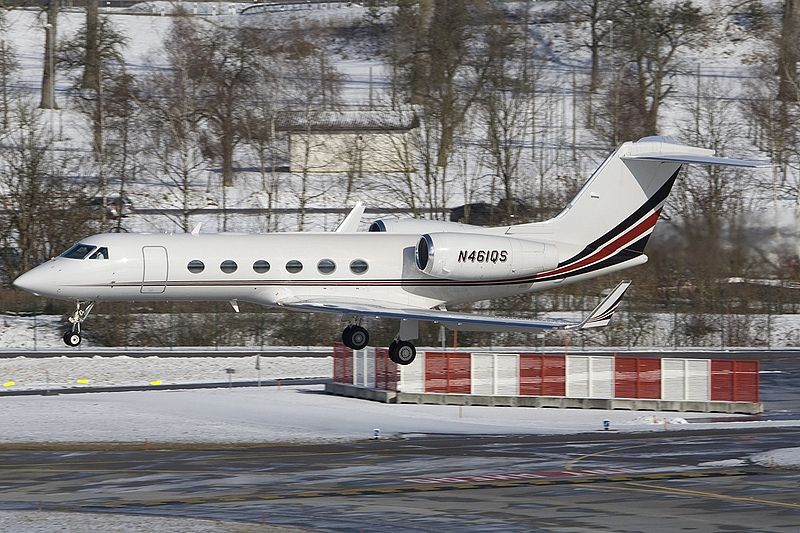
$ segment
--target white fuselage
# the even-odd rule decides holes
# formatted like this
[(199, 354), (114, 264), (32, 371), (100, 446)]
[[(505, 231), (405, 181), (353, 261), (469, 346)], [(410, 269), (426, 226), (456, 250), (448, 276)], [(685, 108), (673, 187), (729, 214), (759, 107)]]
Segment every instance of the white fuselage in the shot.
[[(414, 253), (419, 234), (363, 233), (333, 233), (217, 234), (100, 234), (81, 240), (83, 244), (107, 248), (107, 258), (74, 259), (59, 256), (36, 268), (18, 280), (19, 286), (35, 288), (36, 294), (59, 299), (89, 301), (239, 300), (265, 305), (278, 305), (283, 301), (310, 298), (358, 299), (379, 301), (398, 306), (429, 308), (439, 305), (482, 300), (547, 289), (566, 281), (576, 281), (631, 266), (630, 262), (582, 276), (537, 282), (529, 280), (511, 284), (503, 280), (489, 280), (480, 283), (460, 282), (432, 277), (420, 271), (415, 264)], [(332, 262), (334, 270), (326, 274), (317, 267), (323, 259)], [(191, 261), (203, 262), (202, 271), (189, 271)], [(303, 266), (300, 271), (293, 272), (291, 261), (297, 261)], [(236, 262), (235, 270), (223, 268), (226, 261)], [(350, 265), (355, 261), (367, 270), (361, 272)]]

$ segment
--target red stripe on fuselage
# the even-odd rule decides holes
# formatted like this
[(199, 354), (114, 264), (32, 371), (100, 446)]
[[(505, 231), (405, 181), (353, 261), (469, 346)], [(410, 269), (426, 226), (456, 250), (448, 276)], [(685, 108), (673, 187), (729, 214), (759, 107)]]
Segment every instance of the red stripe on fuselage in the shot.
[(534, 276), (534, 278), (548, 277), (565, 273), (570, 271), (604, 259), (623, 247), (624, 244), (629, 244), (635, 240), (648, 230), (653, 228), (657, 222), (662, 208), (659, 208), (638, 225), (608, 244), (598, 250), (589, 256), (571, 265), (566, 266), (547, 272), (540, 273)]

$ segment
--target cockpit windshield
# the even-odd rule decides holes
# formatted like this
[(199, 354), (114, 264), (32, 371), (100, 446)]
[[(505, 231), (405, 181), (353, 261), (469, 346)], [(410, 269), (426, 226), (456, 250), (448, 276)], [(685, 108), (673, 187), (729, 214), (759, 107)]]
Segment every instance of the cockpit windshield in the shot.
[(74, 245), (66, 251), (60, 255), (62, 257), (74, 259), (83, 259), (85, 258), (98, 247), (95, 246), (79, 243)]

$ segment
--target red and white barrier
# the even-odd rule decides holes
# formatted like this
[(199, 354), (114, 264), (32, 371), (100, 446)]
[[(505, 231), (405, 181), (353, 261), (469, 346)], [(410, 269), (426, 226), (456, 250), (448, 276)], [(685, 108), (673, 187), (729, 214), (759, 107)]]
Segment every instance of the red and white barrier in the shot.
[(539, 396), (602, 399), (643, 399), (681, 401), (759, 402), (759, 361), (740, 361), (701, 359), (618, 356), (540, 354), (510, 354), (439, 351), (418, 352), (416, 362), (407, 366), (399, 366), (389, 360), (387, 350), (383, 348), (368, 348), (354, 353), (340, 344), (334, 347), (334, 382), (400, 392), (466, 394), (486, 396)]

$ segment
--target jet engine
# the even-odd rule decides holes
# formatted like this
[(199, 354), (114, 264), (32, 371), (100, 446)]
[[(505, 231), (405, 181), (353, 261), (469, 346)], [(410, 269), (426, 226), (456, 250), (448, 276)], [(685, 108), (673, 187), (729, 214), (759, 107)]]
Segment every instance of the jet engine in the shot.
[(441, 231), (442, 232), (464, 232), (475, 231), (478, 227), (453, 222), (408, 218), (399, 218), (391, 217), (375, 220), (369, 227), (369, 232), (386, 232), (404, 234), (418, 234)]
[(467, 281), (475, 281), (492, 278), (509, 278), (535, 274), (556, 268), (558, 264), (557, 248), (554, 244), (493, 235), (458, 233), (429, 233), (421, 236), (415, 251), (417, 267), (423, 272), (438, 278)]

